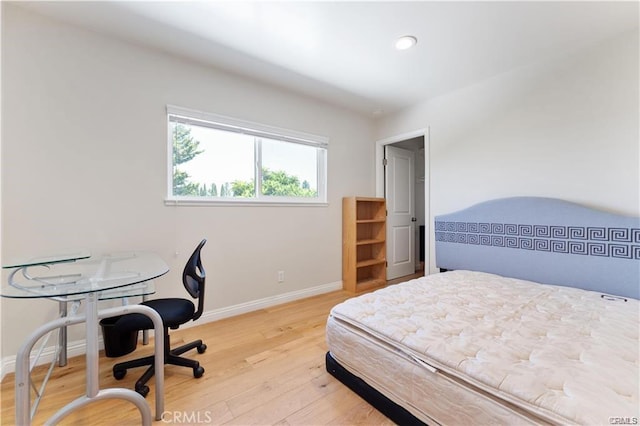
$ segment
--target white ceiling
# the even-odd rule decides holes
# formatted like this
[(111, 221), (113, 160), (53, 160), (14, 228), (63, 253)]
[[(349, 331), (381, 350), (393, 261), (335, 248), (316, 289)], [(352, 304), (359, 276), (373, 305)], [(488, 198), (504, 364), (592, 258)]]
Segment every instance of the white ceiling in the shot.
[[(625, 2), (329, 2), (251, 2), (247, 1), (209, 2), (205, 1), (167, 2), (133, 1), (128, 2), (26, 2), (22, 6), (103, 33), (166, 51), (293, 90), (368, 114), (387, 114), (418, 102), (474, 83), (513, 69), (567, 54), (639, 26), (639, 2)], [(419, 44), (407, 51), (396, 51), (393, 46), (396, 38), (408, 34), (416, 36)]]

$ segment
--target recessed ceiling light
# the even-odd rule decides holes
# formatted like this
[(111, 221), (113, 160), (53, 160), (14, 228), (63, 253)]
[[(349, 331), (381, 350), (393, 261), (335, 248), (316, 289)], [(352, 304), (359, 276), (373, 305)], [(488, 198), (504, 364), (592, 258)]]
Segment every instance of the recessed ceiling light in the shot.
[(395, 44), (396, 49), (401, 50), (405, 50), (410, 48), (417, 44), (417, 38), (413, 36), (407, 36), (403, 36), (399, 38), (398, 39)]

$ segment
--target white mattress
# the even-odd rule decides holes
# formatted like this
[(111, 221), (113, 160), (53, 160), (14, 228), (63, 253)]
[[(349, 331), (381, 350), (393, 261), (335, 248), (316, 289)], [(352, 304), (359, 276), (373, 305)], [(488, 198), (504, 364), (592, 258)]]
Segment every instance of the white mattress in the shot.
[(549, 286), (477, 272), (456, 271), (426, 277), (353, 298), (333, 308), (327, 326), (327, 339), (331, 353), (343, 365), (423, 420), (444, 423), (515, 423), (536, 422), (594, 424), (609, 424), (619, 418), (639, 419), (639, 352), (640, 304), (636, 299), (610, 300), (598, 293), (563, 287)]

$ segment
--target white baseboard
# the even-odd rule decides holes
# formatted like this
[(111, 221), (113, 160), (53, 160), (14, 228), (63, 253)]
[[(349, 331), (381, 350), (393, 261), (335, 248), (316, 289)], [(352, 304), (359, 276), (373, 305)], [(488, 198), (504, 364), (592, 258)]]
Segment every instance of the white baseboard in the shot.
[[(293, 301), (342, 289), (342, 282), (338, 281), (306, 289), (291, 292), (226, 307), (204, 312), (198, 321), (185, 324), (181, 328), (187, 328), (254, 311), (282, 304)], [(84, 340), (69, 342), (67, 352), (69, 358), (80, 355), (84, 355), (86, 351), (86, 345)], [(3, 380), (6, 374), (15, 372), (16, 356), (3, 357), (2, 362), (0, 375)], [(48, 364), (52, 362), (55, 352), (55, 347), (51, 346), (43, 349), (39, 359), (36, 365)], [(100, 348), (103, 349), (102, 336), (100, 336)]]
[(203, 313), (198, 322), (192, 322), (185, 325), (186, 327), (196, 326), (203, 322), (206, 323), (270, 307), (301, 299), (342, 289), (342, 281), (330, 283), (302, 290), (295, 291), (231, 306), (217, 309)]

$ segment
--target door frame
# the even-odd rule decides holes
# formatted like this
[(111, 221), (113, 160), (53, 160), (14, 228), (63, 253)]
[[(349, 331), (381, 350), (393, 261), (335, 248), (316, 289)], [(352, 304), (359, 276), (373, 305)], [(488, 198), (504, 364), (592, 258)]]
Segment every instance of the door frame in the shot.
[(384, 167), (383, 163), (384, 157), (384, 146), (387, 145), (422, 136), (424, 139), (424, 148), (425, 152), (424, 159), (425, 180), (424, 191), (425, 207), (424, 205), (425, 217), (425, 275), (430, 273), (431, 256), (431, 225), (430, 202), (430, 139), (430, 127), (424, 128), (390, 137), (376, 141), (375, 150), (375, 166), (376, 188), (376, 197), (385, 198), (384, 175)]

